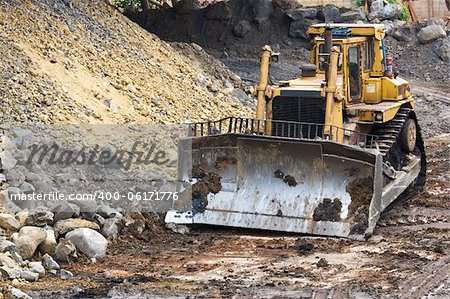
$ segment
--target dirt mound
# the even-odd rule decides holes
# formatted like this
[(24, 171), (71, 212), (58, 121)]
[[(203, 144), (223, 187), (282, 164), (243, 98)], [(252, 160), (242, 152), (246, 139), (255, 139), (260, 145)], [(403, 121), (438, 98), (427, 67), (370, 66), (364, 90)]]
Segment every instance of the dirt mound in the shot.
[(201, 66), (130, 21), (116, 9), (103, 1), (63, 1), (59, 0), (29, 1), (11, 0), (2, 2), (0, 9), (0, 48), (3, 54), (0, 64), (0, 94), (2, 102), (2, 120), (54, 123), (61, 122), (81, 123), (172, 122), (194, 121), (232, 115), (250, 115), (250, 110), (243, 108), (233, 93), (235, 85), (231, 73), (219, 76), (204, 71)]

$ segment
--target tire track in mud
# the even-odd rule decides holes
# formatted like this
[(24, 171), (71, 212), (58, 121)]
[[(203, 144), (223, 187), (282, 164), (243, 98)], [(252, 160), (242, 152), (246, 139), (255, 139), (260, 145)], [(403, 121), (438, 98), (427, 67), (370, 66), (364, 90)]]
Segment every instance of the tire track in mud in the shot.
[(445, 257), (436, 261), (431, 263), (424, 268), (414, 274), (411, 278), (404, 282), (400, 287), (400, 291), (396, 295), (400, 298), (420, 298), (429, 294), (431, 290), (446, 280), (450, 277), (450, 257), (449, 255), (450, 251), (447, 251)]

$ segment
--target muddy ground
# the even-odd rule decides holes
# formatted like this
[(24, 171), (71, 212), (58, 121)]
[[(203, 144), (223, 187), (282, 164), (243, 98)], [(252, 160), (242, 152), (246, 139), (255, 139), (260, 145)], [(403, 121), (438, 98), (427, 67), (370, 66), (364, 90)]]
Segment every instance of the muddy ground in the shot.
[(62, 282), (58, 277), (47, 277), (34, 284), (19, 284), (19, 288), (36, 297), (68, 298), (111, 297), (216, 298), (243, 297), (266, 298), (447, 298), (450, 288), (450, 148), (448, 91), (436, 86), (445, 95), (440, 97), (433, 89), (416, 86), (419, 99), (417, 108), (422, 124), (431, 123), (424, 128), (428, 158), (427, 183), (424, 191), (408, 201), (397, 203), (384, 213), (372, 237), (366, 242), (353, 241), (339, 238), (325, 238), (283, 233), (210, 227), (195, 227), (189, 235), (179, 235), (157, 225), (148, 242), (129, 237), (115, 241), (110, 245), (106, 258), (94, 264), (88, 262), (62, 265), (76, 275), (73, 280)]

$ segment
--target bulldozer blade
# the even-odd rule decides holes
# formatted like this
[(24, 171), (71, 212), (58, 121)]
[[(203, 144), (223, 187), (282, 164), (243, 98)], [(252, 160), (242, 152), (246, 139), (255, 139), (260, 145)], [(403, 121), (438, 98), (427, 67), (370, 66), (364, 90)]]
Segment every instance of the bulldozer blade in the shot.
[[(365, 150), (357, 147), (321, 140), (299, 140), (253, 135), (227, 134), (190, 139), (185, 142), (192, 142), (192, 148), (180, 144), (179, 163), (180, 196), (188, 199), (192, 207), (176, 207), (166, 215), (166, 221), (181, 224), (205, 224), (344, 237), (361, 240), (366, 239), (372, 232), (382, 210), (391, 202), (408, 186), (409, 182), (402, 182), (407, 185), (403, 188), (396, 185), (383, 190), (382, 156), (375, 150)], [(193, 159), (184, 159), (190, 155)], [(383, 193), (388, 194), (383, 199)]]

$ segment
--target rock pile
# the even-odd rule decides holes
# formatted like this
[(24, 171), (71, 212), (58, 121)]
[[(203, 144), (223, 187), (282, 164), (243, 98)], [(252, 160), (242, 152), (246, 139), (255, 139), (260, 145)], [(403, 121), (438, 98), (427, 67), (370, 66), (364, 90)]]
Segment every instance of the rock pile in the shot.
[[(198, 65), (163, 41), (143, 30), (125, 17), (116, 9), (105, 1), (72, 1), (52, 0), (38, 1), (6, 0), (0, 7), (0, 50), (3, 54), (0, 64), (0, 97), (2, 102), (1, 121), (56, 123), (177, 123), (217, 118), (233, 115), (251, 115), (251, 110), (242, 107), (240, 100), (233, 95), (233, 89), (240, 86), (238, 81), (228, 76), (218, 77), (205, 71)], [(216, 88), (207, 88), (208, 84)]]
[[(77, 205), (77, 202), (70, 203), (64, 202), (55, 204), (54, 209), (47, 211), (47, 222), (35, 222), (35, 216), (41, 212), (23, 210), (15, 213), (5, 211), (0, 214), (0, 227), (2, 234), (9, 237), (0, 237), (0, 271), (2, 280), (22, 279), (30, 282), (36, 281), (48, 273), (55, 275), (59, 273), (64, 280), (73, 276), (70, 272), (61, 268), (58, 262), (66, 263), (75, 260), (81, 256), (85, 256), (93, 261), (104, 258), (107, 250), (107, 238), (116, 238), (125, 224), (123, 215), (116, 211), (110, 214), (102, 214), (103, 207), (99, 205), (95, 214), (98, 217), (100, 212), (104, 221), (82, 219), (80, 214), (74, 214), (70, 216), (79, 218), (65, 218), (69, 216), (62, 206)], [(12, 225), (8, 224), (13, 220), (17, 222)], [(136, 214), (129, 217), (136, 217)]]

